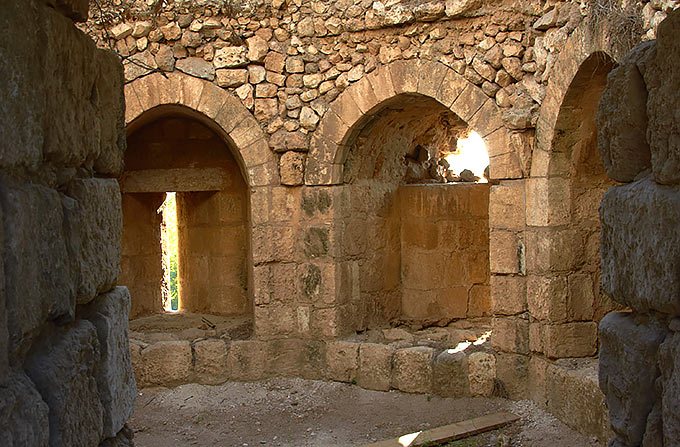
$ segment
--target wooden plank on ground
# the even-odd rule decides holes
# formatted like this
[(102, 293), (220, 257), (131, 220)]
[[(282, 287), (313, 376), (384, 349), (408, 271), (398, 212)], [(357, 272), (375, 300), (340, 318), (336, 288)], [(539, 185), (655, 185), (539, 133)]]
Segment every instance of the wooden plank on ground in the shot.
[(492, 430), (516, 421), (520, 419), (518, 416), (507, 412), (500, 412), (428, 430), (409, 434), (396, 438), (384, 441), (364, 445), (361, 447), (417, 447), (428, 443), (436, 445), (468, 437)]

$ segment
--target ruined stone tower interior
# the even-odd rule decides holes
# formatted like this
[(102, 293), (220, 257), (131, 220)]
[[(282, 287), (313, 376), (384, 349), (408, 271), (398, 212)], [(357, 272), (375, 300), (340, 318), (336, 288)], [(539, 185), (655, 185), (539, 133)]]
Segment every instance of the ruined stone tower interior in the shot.
[[(47, 446), (276, 445), (280, 446), (421, 445), (674, 447), (680, 445), (680, 316), (680, 5), (677, 0), (1, 0), (0, 21), (0, 446)], [(439, 426), (464, 428), (471, 419), (478, 425), (462, 440), (430, 438)], [(513, 420), (479, 429), (501, 415)]]

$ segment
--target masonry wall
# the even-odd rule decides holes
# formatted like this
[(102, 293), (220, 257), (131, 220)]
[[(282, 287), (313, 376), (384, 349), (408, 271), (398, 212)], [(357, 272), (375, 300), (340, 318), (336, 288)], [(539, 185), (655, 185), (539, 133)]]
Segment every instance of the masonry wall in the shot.
[(107, 441), (127, 445), (132, 432), (123, 425), (132, 413), (137, 392), (128, 349), (127, 317), (131, 301), (126, 287), (116, 287), (120, 270), (122, 217), (119, 184), (110, 177), (120, 174), (125, 143), (123, 124), (123, 76), (119, 60), (114, 54), (96, 49), (92, 40), (73, 25), (87, 18), (87, 2), (8, 1), (3, 2), (0, 34), (1, 76), (0, 91), (0, 204), (2, 220), (0, 317), (0, 444), (8, 446), (93, 446)]
[(678, 302), (678, 231), (680, 219), (680, 192), (677, 161), (680, 153), (680, 117), (667, 111), (679, 109), (680, 101), (677, 90), (680, 71), (676, 56), (680, 50), (677, 33), (680, 29), (680, 11), (674, 11), (659, 25), (657, 40), (637, 46), (609, 76), (598, 114), (599, 146), (608, 176), (624, 184), (613, 187), (606, 192), (601, 205), (603, 289), (620, 305), (628, 307), (629, 311), (610, 313), (599, 324), (601, 345), (599, 383), (610, 409), (611, 425), (616, 435), (613, 445), (625, 446), (640, 445), (646, 446), (673, 445), (677, 443), (680, 427), (677, 409), (679, 361), (678, 336), (680, 308)]
[(406, 320), (425, 321), (448, 320), (488, 316), (490, 311), (489, 293), (488, 236), (488, 184), (424, 185), (403, 186), (398, 191), (401, 222), (401, 238), (402, 319)]

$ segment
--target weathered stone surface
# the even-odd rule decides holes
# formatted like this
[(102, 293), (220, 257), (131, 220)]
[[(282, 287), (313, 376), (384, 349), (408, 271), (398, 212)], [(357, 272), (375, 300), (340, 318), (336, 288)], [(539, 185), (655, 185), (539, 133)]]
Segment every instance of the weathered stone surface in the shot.
[(193, 346), (195, 363), (194, 368), (195, 380), (199, 383), (213, 385), (219, 384), (224, 382), (228, 379), (227, 360), (227, 354), (228, 350), (227, 345), (223, 340), (215, 339), (197, 341)]
[(192, 362), (191, 344), (187, 341), (160, 341), (145, 348), (141, 351), (142, 361), (142, 370), (139, 376), (141, 384), (141, 386), (156, 385), (160, 385), (169, 386), (187, 383), (190, 377)]
[[(661, 401), (661, 415), (663, 422), (663, 431), (662, 435), (666, 445), (672, 445), (678, 439), (680, 439), (680, 417), (679, 408), (680, 404), (677, 397), (680, 390), (680, 334), (675, 326), (676, 331), (671, 333), (661, 345), (658, 353), (659, 365), (662, 377), (662, 387), (663, 393)], [(650, 370), (647, 369), (640, 372), (643, 374)], [(644, 436), (647, 437), (648, 428)], [(654, 445), (650, 443), (645, 445)]]
[(334, 341), (326, 344), (326, 360), (328, 379), (343, 382), (351, 382), (356, 379), (359, 367), (359, 351), (360, 343), (340, 341)]
[(154, 71), (157, 67), (156, 61), (153, 54), (148, 50), (136, 54), (126, 59), (124, 65), (124, 74), (126, 82), (130, 82), (138, 78), (146, 75)]
[(280, 165), (280, 171), (281, 183), (284, 185), (295, 186), (303, 184), (304, 174), (305, 154), (298, 152), (288, 151), (281, 156)]
[(22, 372), (11, 372), (6, 381), (0, 389), (0, 418), (3, 422), (0, 426), (0, 445), (12, 447), (27, 446), (48, 446), (49, 435), (48, 407), (29, 378)]
[(432, 385), (434, 348), (419, 346), (416, 347), (400, 349), (395, 352), (393, 361), (394, 365), (393, 367), (392, 386), (397, 389), (406, 392), (423, 393), (430, 392)]
[(470, 13), (481, 5), (481, 0), (446, 0), (445, 5), (445, 12), (446, 16), (451, 18), (464, 17), (469, 15)]
[(393, 347), (386, 345), (370, 343), (362, 343), (359, 352), (359, 362), (358, 383), (362, 388), (386, 391), (390, 389), (392, 369), (392, 359), (394, 351)]
[(245, 69), (217, 69), (216, 72), (216, 80), (217, 84), (221, 87), (237, 87), (244, 84), (248, 81), (248, 71)]
[(128, 333), (128, 318), (131, 300), (127, 287), (116, 287), (113, 291), (99, 296), (88, 304), (83, 314), (96, 328), (100, 349), (100, 356), (96, 370), (97, 387), (104, 411), (104, 418), (103, 433), (104, 437), (115, 437), (132, 414), (137, 394), (137, 389), (131, 363)]
[(496, 375), (496, 360), (493, 354), (479, 352), (470, 354), (468, 358), (469, 380), (470, 395), (477, 396), (488, 397), (492, 395), (494, 388), (494, 382)]
[(433, 392), (438, 395), (444, 397), (463, 397), (470, 394), (470, 390), (468, 370), (468, 359), (464, 352), (453, 352), (453, 350), (445, 350), (436, 357), (434, 362), (433, 375)]
[(647, 128), (647, 89), (642, 75), (637, 65), (637, 60), (648, 58), (654, 44), (647, 42), (642, 44), (608, 75), (607, 86), (601, 97), (597, 113), (598, 146), (603, 164), (609, 177), (621, 182), (630, 182), (641, 172), (651, 166), (650, 151), (646, 136)]
[(77, 303), (84, 304), (99, 294), (114, 288), (120, 274), (122, 227), (122, 214), (120, 190), (118, 183), (115, 179), (83, 179), (72, 182), (67, 192), (77, 203), (73, 209), (65, 207), (65, 215), (67, 231), (71, 247), (78, 247), (77, 251), (68, 253), (77, 261)]
[[(612, 187), (604, 196), (600, 208), (600, 217), (602, 222), (601, 239), (602, 273), (603, 290), (616, 301), (639, 311), (653, 309), (673, 315), (680, 315), (680, 278), (677, 273), (680, 269), (680, 226), (680, 187), (657, 185), (649, 177), (628, 185)], [(644, 269), (640, 264), (640, 260), (644, 260)]]
[(193, 57), (182, 59), (177, 60), (175, 67), (178, 70), (189, 75), (204, 79), (211, 81), (215, 79), (215, 67), (210, 63), (201, 58)]
[(232, 341), (227, 356), (227, 367), (231, 380), (260, 380), (268, 377), (267, 365), (268, 349), (265, 342), (253, 340)]
[(37, 333), (40, 325), (48, 319), (60, 319), (68, 321), (73, 318), (75, 310), (75, 295), (74, 276), (76, 267), (68, 255), (69, 242), (64, 236), (64, 217), (63, 204), (69, 204), (68, 199), (64, 202), (56, 191), (37, 185), (26, 185), (16, 187), (5, 184), (0, 186), (0, 198), (4, 235), (3, 255), (8, 328), (10, 340), (10, 352), (27, 347), (29, 342)]
[(653, 406), (655, 398), (655, 382), (659, 374), (656, 358), (658, 348), (666, 336), (667, 328), (652, 317), (620, 312), (607, 314), (601, 322), (599, 330), (600, 340), (600, 348), (599, 385), (606, 397), (612, 427), (624, 445), (640, 445), (647, 422), (647, 417)]
[(49, 408), (49, 445), (54, 447), (66, 445), (73, 446), (87, 446), (98, 445), (102, 438), (103, 430), (103, 408), (98, 391), (96, 377), (97, 360), (100, 355), (96, 329), (89, 321), (81, 320), (69, 328), (46, 331), (36, 344), (36, 348), (30, 352), (25, 362), (26, 371)]
[(676, 184), (680, 182), (680, 97), (677, 93), (677, 87), (680, 83), (680, 62), (676, 56), (680, 51), (680, 43), (677, 38), (680, 28), (680, 10), (675, 9), (668, 14), (667, 18), (658, 27), (654, 67), (648, 71), (646, 78), (649, 95), (647, 105), (647, 112), (649, 119), (649, 125), (648, 136), (651, 150), (652, 168), (655, 181), (664, 184)]
[(249, 61), (254, 62), (262, 62), (267, 54), (269, 48), (266, 41), (261, 37), (256, 35), (251, 37), (246, 40), (248, 50), (247, 51), (247, 57)]
[(579, 322), (559, 324), (550, 324), (545, 327), (543, 344), (546, 355), (551, 358), (586, 357), (594, 355), (597, 351), (597, 326), (595, 322), (589, 321), (584, 322)]

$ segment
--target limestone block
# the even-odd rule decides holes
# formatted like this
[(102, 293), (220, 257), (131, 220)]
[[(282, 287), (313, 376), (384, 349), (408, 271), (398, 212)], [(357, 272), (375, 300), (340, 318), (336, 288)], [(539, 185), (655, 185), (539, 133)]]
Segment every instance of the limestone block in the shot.
[(490, 269), (491, 273), (500, 273), (504, 274), (520, 272), (520, 255), (522, 243), (514, 233), (507, 231), (490, 231), (489, 251)]
[(326, 344), (326, 361), (328, 378), (332, 380), (344, 382), (349, 382), (356, 380), (359, 367), (359, 349), (361, 345), (359, 343), (342, 341), (331, 341)]
[(77, 251), (69, 254), (76, 260), (78, 268), (77, 303), (84, 304), (99, 294), (109, 290), (115, 286), (120, 274), (122, 227), (122, 211), (120, 189), (116, 179), (81, 179), (71, 183), (66, 193), (76, 201), (76, 207), (67, 211), (65, 216), (68, 235), (72, 244), (79, 247)]
[(195, 57), (186, 58), (177, 60), (175, 67), (178, 70), (182, 72), (195, 77), (213, 81), (216, 75), (215, 66), (211, 63), (201, 58)]
[(250, 62), (263, 62), (268, 51), (268, 45), (266, 40), (259, 36), (255, 35), (247, 39), (246, 41), (248, 49), (247, 52), (247, 57)]
[(226, 344), (223, 340), (217, 339), (209, 339), (196, 342), (193, 347), (195, 361), (194, 368), (194, 375), (195, 379), (198, 383), (212, 385), (223, 383), (228, 379), (227, 360), (227, 353), (228, 349)]
[(126, 287), (116, 287), (113, 291), (99, 296), (90, 303), (83, 311), (83, 317), (88, 319), (96, 328), (100, 349), (100, 355), (95, 374), (98, 389), (104, 412), (104, 437), (114, 437), (122, 429), (124, 424), (131, 416), (133, 411), (137, 393), (137, 389), (130, 357), (130, 345), (128, 337), (128, 318), (130, 307), (130, 295)]
[(647, 114), (647, 89), (642, 75), (637, 65), (637, 61), (648, 57), (654, 46), (652, 42), (645, 42), (639, 46), (623, 60), (621, 64), (609, 73), (607, 80), (607, 86), (601, 97), (597, 113), (598, 148), (606, 172), (609, 177), (620, 182), (630, 182), (641, 172), (651, 166), (650, 151), (646, 136), (648, 119)]
[(605, 395), (610, 414), (611, 426), (624, 445), (640, 445), (646, 425), (647, 417), (653, 406), (655, 398), (655, 381), (659, 375), (657, 364), (657, 351), (666, 336), (666, 328), (652, 317), (620, 312), (607, 314), (600, 323), (599, 386)]
[(123, 71), (118, 57), (114, 52), (98, 50), (94, 55), (97, 69), (96, 87), (100, 134), (98, 154), (94, 160), (94, 168), (97, 173), (109, 176), (118, 176), (123, 171), (123, 155), (126, 149), (126, 137), (124, 121), (125, 99), (123, 89)]
[(498, 350), (515, 353), (527, 354), (529, 351), (529, 323), (527, 319), (520, 317), (502, 317), (502, 318), (492, 318), (492, 331), (491, 342), (493, 347)]
[(469, 15), (474, 10), (481, 6), (481, 0), (446, 0), (445, 5), (445, 13), (447, 17), (452, 18), (465, 17)]
[(549, 320), (553, 322), (562, 322), (566, 320), (567, 295), (567, 279), (562, 276), (547, 276), (529, 275), (527, 279), (527, 292), (528, 308), (534, 318), (542, 320)]
[(584, 434), (597, 437), (602, 445), (611, 440), (614, 435), (609, 425), (609, 415), (604, 396), (598, 387), (597, 359), (589, 359), (575, 364), (570, 360), (553, 363), (547, 363), (545, 385), (547, 400), (547, 409), (560, 420)]
[(362, 388), (386, 391), (390, 389), (392, 370), (392, 360), (394, 349), (392, 346), (372, 343), (362, 343), (359, 352), (359, 362), (358, 383)]
[(680, 83), (680, 70), (677, 55), (680, 51), (680, 43), (677, 38), (680, 28), (680, 10), (675, 10), (670, 12), (665, 20), (658, 26), (654, 67), (645, 74), (649, 93), (647, 104), (647, 114), (649, 119), (648, 140), (650, 144), (652, 167), (655, 181), (662, 184), (680, 184), (680, 97), (677, 93), (677, 87)]
[(493, 275), (490, 280), (491, 300), (491, 310), (494, 315), (514, 315), (522, 313), (527, 310), (527, 293), (526, 278), (522, 277), (504, 276)]
[(24, 364), (26, 371), (49, 408), (49, 446), (87, 446), (98, 445), (102, 438), (104, 413), (98, 390), (96, 378), (97, 360), (100, 355), (96, 328), (88, 320), (80, 320), (69, 328), (44, 332), (42, 338), (35, 343), (36, 349), (31, 351)]
[[(652, 309), (673, 315), (680, 315), (680, 277), (677, 273), (680, 268), (680, 188), (658, 185), (648, 178), (627, 185), (613, 187), (605, 193), (600, 207), (601, 231), (602, 282), (604, 291), (614, 300), (640, 311)], [(644, 265), (639, 264), (644, 259)]]
[(500, 184), (491, 186), (489, 200), (489, 226), (493, 228), (523, 230), (525, 225), (525, 187), (523, 181), (501, 181)]
[(234, 87), (238, 87), (242, 85), (248, 81), (248, 70), (240, 68), (242, 69), (220, 69), (216, 70), (216, 81), (218, 86), (227, 88)]
[(405, 392), (422, 393), (427, 393), (431, 391), (433, 375), (433, 363), (434, 349), (430, 347), (419, 346), (408, 348), (400, 349), (395, 352), (393, 362), (392, 383), (392, 387)]
[(482, 352), (474, 352), (468, 358), (468, 364), (469, 374), (468, 378), (470, 395), (475, 396), (488, 397), (492, 395), (494, 388), (494, 381), (496, 377), (496, 360), (493, 354)]
[(495, 375), (510, 399), (521, 399), (528, 395), (528, 384), (529, 356), (519, 354), (501, 353), (497, 353), (495, 357)]
[(53, 190), (37, 185), (12, 186), (4, 183), (0, 188), (0, 200), (4, 238), (3, 255), (8, 328), (10, 352), (18, 349), (23, 345), (25, 349), (45, 320), (61, 318), (67, 321), (73, 318), (75, 310), (75, 265), (68, 255), (67, 242), (64, 236), (64, 214), (60, 194)]
[(304, 153), (290, 151), (282, 154), (280, 161), (280, 176), (282, 185), (295, 186), (302, 185), (304, 180), (304, 169), (306, 157)]
[(227, 357), (227, 366), (230, 378), (234, 380), (249, 381), (265, 379), (268, 375), (268, 371), (267, 367), (268, 361), (268, 348), (265, 342), (254, 340), (239, 340), (231, 343)]
[(3, 422), (0, 426), (0, 445), (11, 447), (36, 446), (48, 446), (49, 435), (48, 407), (29, 378), (22, 372), (11, 372), (6, 381), (0, 389), (0, 418)]
[(530, 226), (539, 226), (560, 225), (568, 223), (571, 217), (570, 212), (571, 197), (570, 199), (571, 187), (568, 179), (557, 177), (547, 178), (539, 177), (526, 179), (526, 223)]
[(468, 359), (464, 352), (451, 352), (454, 350), (445, 350), (435, 357), (433, 372), (433, 392), (438, 395), (444, 397), (454, 397), (458, 398), (470, 395), (469, 375), (468, 370)]
[[(680, 392), (680, 332), (675, 332), (671, 333), (666, 339), (660, 347), (658, 355), (663, 384), (662, 386), (663, 392), (661, 409), (663, 424), (663, 437), (666, 445), (673, 445), (680, 437), (680, 403), (678, 400), (678, 392)], [(656, 444), (648, 443), (643, 446), (651, 446)], [(648, 372), (649, 368), (641, 371), (641, 373)]]
[(153, 385), (172, 386), (189, 382), (192, 364), (192, 357), (191, 346), (188, 341), (161, 341), (150, 345), (141, 351), (142, 361), (141, 382), (145, 385)]
[(546, 325), (544, 335), (544, 349), (547, 356), (553, 358), (580, 357), (586, 357), (594, 355), (597, 351), (597, 325), (593, 322), (577, 322), (571, 323)]
[(0, 40), (0, 52), (5, 62), (0, 67), (0, 78), (13, 81), (0, 84), (0, 95), (3, 99), (0, 103), (0, 119), (4, 123), (0, 128), (0, 141), (4, 142), (0, 148), (0, 164), (3, 168), (21, 165), (35, 169), (42, 157), (42, 149), (45, 143), (45, 136), (42, 128), (47, 115), (44, 80), (42, 71), (35, 68), (44, 66), (44, 36), (39, 31), (40, 18), (36, 16), (36, 10), (42, 14), (46, 8), (29, 8), (24, 0), (7, 0), (2, 4), (3, 14), (0, 20), (0, 26), (3, 31)]
[(278, 377), (300, 377), (308, 379), (322, 379), (325, 360), (324, 344), (316, 340), (290, 339), (283, 339), (281, 340), (273, 340), (268, 342), (268, 348), (267, 367), (270, 375)]

